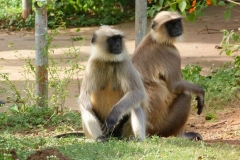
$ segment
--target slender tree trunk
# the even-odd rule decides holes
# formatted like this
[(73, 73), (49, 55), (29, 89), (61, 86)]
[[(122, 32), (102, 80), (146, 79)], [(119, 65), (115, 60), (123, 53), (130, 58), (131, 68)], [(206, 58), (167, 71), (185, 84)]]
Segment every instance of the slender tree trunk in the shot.
[(145, 35), (146, 34), (147, 22), (147, 0), (135, 0), (135, 32), (136, 36), (135, 41), (135, 47), (137, 47), (139, 43), (140, 43), (142, 39)]
[(25, 21), (31, 13), (32, 15), (32, 0), (22, 0), (22, 16)]
[(48, 48), (47, 41), (48, 43), (47, 23), (47, 7), (48, 6), (44, 5), (41, 7), (38, 6), (37, 1), (34, 4), (36, 8), (35, 21), (35, 34), (36, 54), (36, 94), (38, 97), (37, 102), (37, 106), (40, 107), (48, 107), (48, 69), (47, 71), (48, 63)]

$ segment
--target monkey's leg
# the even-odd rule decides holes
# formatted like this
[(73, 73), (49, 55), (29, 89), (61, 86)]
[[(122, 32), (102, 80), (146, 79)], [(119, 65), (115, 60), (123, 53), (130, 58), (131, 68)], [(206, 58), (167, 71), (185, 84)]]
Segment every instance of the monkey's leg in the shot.
[(135, 138), (137, 138), (141, 141), (145, 139), (146, 129), (146, 118), (143, 110), (142, 107), (138, 107), (131, 111), (131, 124), (133, 132), (134, 132)]
[(185, 132), (185, 133), (178, 135), (178, 137), (183, 138), (185, 138), (189, 140), (198, 140), (196, 141), (200, 140), (203, 140), (202, 136), (198, 133), (196, 132)]
[(185, 127), (189, 116), (191, 104), (191, 96), (189, 95), (184, 94), (180, 94), (173, 102), (171, 106), (169, 108), (169, 113), (168, 118), (166, 123), (166, 127), (164, 130), (165, 133), (163, 135), (169, 136), (174, 135), (180, 137), (186, 138), (190, 140), (196, 139), (201, 140), (202, 140), (201, 134), (193, 132), (189, 132), (185, 133)]
[(91, 112), (87, 110), (83, 110), (85, 111), (81, 111), (82, 118), (83, 130), (86, 136), (86, 137), (91, 138), (95, 140), (100, 136), (102, 135), (101, 126), (100, 126), (101, 124), (97, 118), (94, 114), (94, 113)]

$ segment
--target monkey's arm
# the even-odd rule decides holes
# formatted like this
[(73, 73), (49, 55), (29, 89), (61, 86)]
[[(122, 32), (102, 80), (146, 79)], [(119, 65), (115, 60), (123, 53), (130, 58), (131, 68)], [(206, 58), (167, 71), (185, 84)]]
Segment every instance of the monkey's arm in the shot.
[(83, 128), (86, 135), (87, 136), (92, 138), (96, 140), (102, 133), (100, 125), (101, 124), (96, 116), (92, 110), (92, 107), (90, 99), (90, 92), (88, 87), (89, 87), (85, 80), (83, 80), (81, 87), (81, 92), (79, 98), (79, 105), (82, 117)]
[(173, 90), (175, 94), (185, 93), (186, 94), (194, 94), (196, 95), (197, 105), (198, 110), (197, 113), (198, 114), (200, 115), (202, 112), (202, 110), (204, 106), (204, 100), (205, 92), (203, 88), (202, 87), (195, 84), (194, 84), (182, 79), (183, 80), (181, 80), (177, 82), (176, 81), (173, 89)]
[(115, 126), (121, 118), (124, 115), (128, 113), (135, 108), (136, 108), (140, 107), (140, 103), (145, 97), (144, 92), (143, 92), (138, 89), (131, 91), (130, 91), (126, 93), (123, 97), (118, 103), (114, 105), (111, 111), (106, 119), (105, 123), (102, 128), (103, 134), (107, 134), (113, 130)]
[(124, 96), (114, 105), (111, 111), (106, 119), (105, 123), (102, 129), (104, 134), (112, 131), (116, 125), (123, 115), (130, 113), (133, 109), (138, 108), (143, 106), (139, 105), (145, 100), (146, 96), (145, 90), (139, 74), (136, 70), (131, 61), (130, 60), (125, 63), (123, 71), (128, 73), (125, 73), (126, 76), (122, 79), (121, 80), (121, 85), (126, 87), (121, 87), (126, 89), (125, 93), (126, 92)]

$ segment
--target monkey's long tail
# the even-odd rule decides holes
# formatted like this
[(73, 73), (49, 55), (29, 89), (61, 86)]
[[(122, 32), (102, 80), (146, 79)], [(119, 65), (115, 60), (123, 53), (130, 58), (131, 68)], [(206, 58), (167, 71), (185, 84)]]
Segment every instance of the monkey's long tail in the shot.
[(54, 136), (54, 138), (62, 138), (75, 137), (83, 137), (86, 135), (82, 132), (68, 132), (70, 133), (65, 133)]

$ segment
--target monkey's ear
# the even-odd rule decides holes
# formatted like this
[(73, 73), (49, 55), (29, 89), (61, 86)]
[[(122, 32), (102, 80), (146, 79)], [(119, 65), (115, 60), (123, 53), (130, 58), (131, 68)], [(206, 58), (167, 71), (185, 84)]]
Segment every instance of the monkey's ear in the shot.
[(96, 41), (97, 36), (96, 33), (94, 33), (91, 41), (93, 45)]
[(156, 22), (154, 21), (153, 20), (151, 28), (154, 30), (156, 25)]

